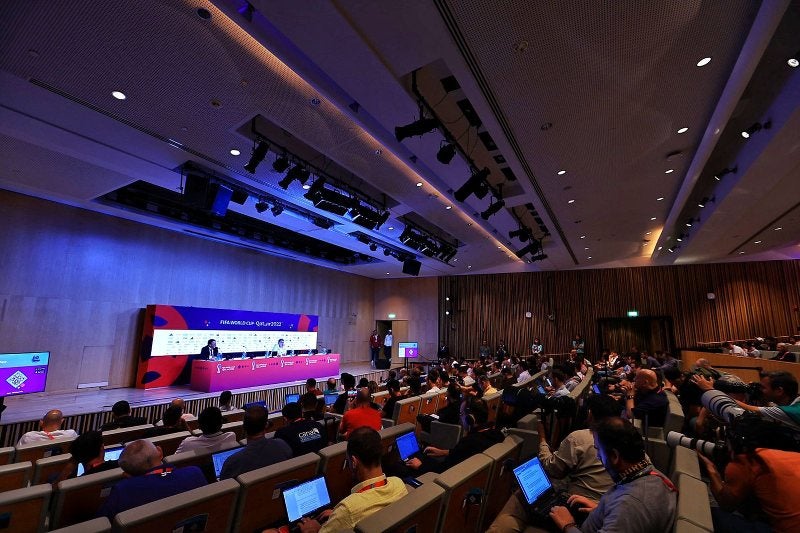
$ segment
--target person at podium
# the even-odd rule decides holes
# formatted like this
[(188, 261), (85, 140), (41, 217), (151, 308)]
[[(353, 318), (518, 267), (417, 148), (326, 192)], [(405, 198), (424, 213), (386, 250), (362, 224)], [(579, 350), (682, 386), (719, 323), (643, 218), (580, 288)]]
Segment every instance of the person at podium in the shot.
[(278, 356), (283, 357), (287, 356), (287, 349), (285, 346), (285, 341), (281, 337), (277, 342), (272, 348), (271, 353), (272, 356)]
[(202, 348), (200, 354), (197, 358), (199, 360), (212, 360), (216, 359), (219, 355), (219, 350), (217, 347), (215, 339), (209, 339), (207, 345)]

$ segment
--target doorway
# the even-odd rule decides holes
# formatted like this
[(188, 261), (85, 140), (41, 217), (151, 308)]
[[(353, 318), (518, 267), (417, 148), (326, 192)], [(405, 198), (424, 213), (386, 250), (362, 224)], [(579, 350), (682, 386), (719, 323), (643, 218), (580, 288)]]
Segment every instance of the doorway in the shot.
[(598, 334), (599, 346), (604, 349), (616, 350), (621, 354), (629, 352), (635, 346), (641, 351), (646, 351), (651, 355), (658, 351), (671, 353), (675, 350), (672, 318), (668, 316), (657, 316), (655, 317), (632, 317), (604, 318), (598, 319)]
[[(376, 320), (375, 328), (378, 332), (379, 337), (383, 339), (388, 331), (392, 329), (393, 341), (391, 351), (392, 360), (398, 358), (398, 344), (401, 342), (408, 342), (408, 321), (404, 320)], [(380, 358), (384, 358), (384, 350), (381, 348)]]

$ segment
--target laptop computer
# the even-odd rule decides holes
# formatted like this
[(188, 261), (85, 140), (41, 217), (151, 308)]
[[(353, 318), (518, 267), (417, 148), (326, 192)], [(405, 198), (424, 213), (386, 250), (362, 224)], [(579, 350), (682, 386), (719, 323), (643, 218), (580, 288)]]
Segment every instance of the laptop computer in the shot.
[(409, 432), (396, 438), (396, 443), (400, 458), (404, 462), (420, 451), (418, 442), (414, 432)]
[(304, 517), (314, 516), (330, 505), (331, 502), (324, 476), (319, 476), (289, 488), (284, 488), (282, 492), (286, 512), (290, 525), (295, 525)]
[(336, 391), (330, 391), (332, 392), (325, 391), (324, 395), (325, 405), (328, 406), (333, 405), (336, 401), (339, 395), (340, 394)]
[(516, 479), (522, 491), (522, 495), (529, 506), (529, 510), (539, 517), (544, 518), (548, 517), (551, 508), (559, 505), (568, 507), (565, 494), (555, 491), (538, 457), (534, 457), (513, 470)]
[(232, 455), (240, 451), (241, 451), (242, 447), (238, 447), (229, 449), (222, 451), (216, 452), (212, 454), (212, 462), (214, 470), (215, 478), (217, 480), (219, 480), (222, 468), (226, 460)]
[(243, 407), (244, 411), (254, 406), (260, 406), (265, 408), (267, 407), (266, 402), (267, 401), (262, 400), (261, 401), (257, 401), (246, 403)]
[[(118, 460), (124, 448), (123, 444), (118, 446), (112, 446), (105, 448), (104, 453), (104, 461)], [(79, 463), (77, 469), (77, 475), (78, 477), (83, 475), (85, 471), (83, 464)]]
[(298, 403), (300, 400), (300, 394), (287, 394), (285, 398), (285, 404), (292, 403)]

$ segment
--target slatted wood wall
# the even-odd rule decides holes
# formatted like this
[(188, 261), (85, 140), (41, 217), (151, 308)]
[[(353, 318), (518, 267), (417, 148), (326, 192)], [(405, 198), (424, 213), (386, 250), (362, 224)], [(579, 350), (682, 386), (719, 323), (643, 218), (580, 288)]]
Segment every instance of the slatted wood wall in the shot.
[[(47, 391), (75, 390), (79, 383), (106, 378), (112, 388), (133, 386), (143, 307), (151, 303), (320, 315), (319, 343), (341, 353), (343, 362), (369, 360), (368, 337), (374, 325), (374, 280), (203, 240), (175, 232), (0, 190), (0, 339), (0, 352), (51, 351), (52, 359)], [(97, 373), (98, 363), (108, 365)]]
[[(440, 337), (448, 342), (453, 354), (475, 354), (483, 338), (494, 346), (502, 338), (513, 351), (527, 352), (533, 338), (540, 337), (547, 351), (553, 353), (568, 351), (573, 334), (582, 333), (586, 341), (587, 355), (599, 352), (597, 319), (607, 317), (625, 317), (628, 310), (637, 310), (640, 316), (672, 316), (674, 324), (674, 334), (677, 347), (693, 346), (698, 341), (725, 339), (745, 339), (757, 336), (797, 334), (800, 323), (800, 261), (774, 261), (770, 262), (697, 265), (449, 277), (441, 278), (439, 286)], [(706, 294), (714, 292), (717, 299), (708, 301)], [(532, 319), (524, 318), (527, 311), (532, 312)], [(619, 346), (619, 350), (628, 350), (630, 346)]]

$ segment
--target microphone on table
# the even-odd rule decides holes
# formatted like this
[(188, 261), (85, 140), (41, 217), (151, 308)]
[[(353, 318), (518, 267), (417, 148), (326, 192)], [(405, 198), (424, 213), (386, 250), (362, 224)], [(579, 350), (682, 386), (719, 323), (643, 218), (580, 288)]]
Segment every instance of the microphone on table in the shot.
[(247, 348), (244, 344), (243, 346), (244, 350), (242, 354), (242, 357), (243, 359), (247, 357)]

